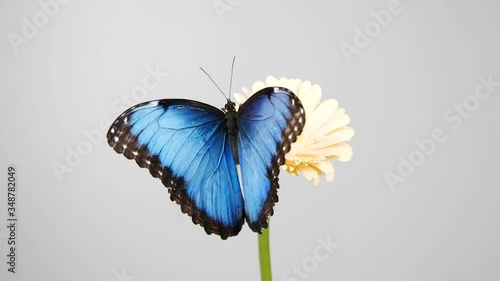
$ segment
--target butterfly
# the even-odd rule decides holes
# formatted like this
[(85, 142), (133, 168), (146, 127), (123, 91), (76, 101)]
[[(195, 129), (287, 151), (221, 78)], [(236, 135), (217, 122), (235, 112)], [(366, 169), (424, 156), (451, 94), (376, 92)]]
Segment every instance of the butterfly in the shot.
[[(277, 192), (280, 167), (285, 163), (285, 155), (302, 131), (305, 121), (305, 112), (298, 97), (288, 89), (280, 87), (267, 87), (255, 93), (236, 110), (236, 105), (229, 98), (223, 110), (197, 101), (182, 99), (164, 99), (145, 102), (131, 107), (120, 115), (111, 126), (107, 134), (108, 143), (117, 152), (129, 159), (134, 159), (140, 167), (147, 168), (152, 176), (160, 179), (164, 186), (168, 188), (170, 199), (180, 205), (181, 211), (191, 216), (194, 223), (203, 226), (207, 234), (217, 234), (223, 239), (237, 235), (241, 230), (245, 220), (253, 232), (261, 233), (262, 228), (268, 228), (268, 219), (273, 213), (273, 208), (278, 199)], [(238, 163), (241, 177), (238, 176)]]

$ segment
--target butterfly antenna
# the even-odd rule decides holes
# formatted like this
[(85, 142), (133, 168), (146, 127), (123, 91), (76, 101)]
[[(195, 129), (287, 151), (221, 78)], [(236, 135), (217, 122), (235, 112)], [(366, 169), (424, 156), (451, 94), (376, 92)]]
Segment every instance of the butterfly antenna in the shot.
[(226, 95), (224, 93), (220, 88), (211, 77), (202, 67), (199, 67), (209, 78), (213, 83), (216, 86), (226, 99), (228, 99)]
[(235, 56), (234, 55), (232, 62), (231, 73), (230, 80), (229, 91), (228, 95), (231, 95), (232, 83), (233, 77), (233, 73), (235, 60)]

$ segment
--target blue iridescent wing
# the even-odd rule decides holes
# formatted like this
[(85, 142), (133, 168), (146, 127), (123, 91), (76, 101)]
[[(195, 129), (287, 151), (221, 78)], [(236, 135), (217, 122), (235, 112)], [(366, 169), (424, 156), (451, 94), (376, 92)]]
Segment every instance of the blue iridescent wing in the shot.
[(246, 220), (252, 230), (260, 233), (262, 228), (268, 228), (267, 218), (273, 214), (273, 205), (278, 201), (277, 190), (279, 188), (278, 179), (280, 168), (285, 162), (284, 156), (290, 149), (291, 145), (302, 131), (305, 121), (305, 112), (298, 97), (286, 88), (270, 87), (261, 90), (250, 97), (246, 102), (242, 104), (237, 113), (239, 134), (238, 139), (238, 151), (245, 202), (245, 208)]
[(243, 198), (241, 192), (234, 160), (228, 135), (225, 113), (218, 109), (209, 105), (189, 100), (173, 99), (166, 99), (139, 104), (129, 109), (119, 116), (110, 128), (107, 137), (109, 145), (129, 159), (134, 159), (140, 167), (147, 168), (153, 177), (159, 178), (169, 191), (171, 200), (179, 204), (183, 212), (191, 216), (194, 223), (203, 226), (208, 234), (214, 233), (219, 235), (224, 239), (238, 234), (244, 222)]

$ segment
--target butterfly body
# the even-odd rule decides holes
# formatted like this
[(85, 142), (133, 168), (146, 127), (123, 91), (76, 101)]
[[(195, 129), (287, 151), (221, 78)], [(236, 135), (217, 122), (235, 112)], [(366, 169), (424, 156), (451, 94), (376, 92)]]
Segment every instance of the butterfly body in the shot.
[(226, 111), (227, 129), (228, 135), (230, 142), (233, 155), (235, 162), (235, 164), (239, 165), (239, 160), (237, 148), (238, 134), (238, 129), (237, 114), (234, 103), (228, 99), (224, 109), (225, 113)]
[[(129, 159), (134, 159), (140, 167), (147, 168), (153, 177), (159, 178), (169, 191), (171, 200), (179, 204), (183, 212), (191, 216), (194, 223), (203, 226), (208, 234), (214, 233), (220, 235), (223, 239), (239, 234), (245, 219), (253, 231), (260, 233), (262, 228), (267, 228), (267, 218), (273, 214), (273, 206), (278, 199), (277, 195), (279, 167), (284, 164), (284, 156), (290, 149), (291, 144), (301, 132), (305, 121), (305, 114), (299, 99), (286, 88), (270, 87), (257, 92), (236, 110), (234, 103), (228, 99), (224, 111), (197, 101), (178, 99), (166, 99), (143, 103), (132, 107), (120, 115), (111, 126), (107, 136), (109, 145)], [(240, 164), (242, 188), (241, 188), (236, 166)]]

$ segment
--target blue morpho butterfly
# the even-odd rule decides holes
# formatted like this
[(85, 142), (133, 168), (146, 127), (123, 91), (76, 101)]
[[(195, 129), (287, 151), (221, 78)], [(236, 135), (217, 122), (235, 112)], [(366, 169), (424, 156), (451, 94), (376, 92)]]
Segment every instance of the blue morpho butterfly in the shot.
[[(140, 167), (147, 168), (153, 177), (159, 178), (168, 189), (171, 200), (180, 205), (182, 212), (191, 216), (194, 223), (203, 226), (207, 234), (216, 233), (223, 239), (237, 235), (241, 229), (245, 219), (252, 230), (259, 233), (268, 226), (267, 218), (273, 214), (273, 205), (279, 200), (277, 195), (279, 167), (284, 164), (286, 154), (302, 130), (305, 123), (305, 113), (300, 101), (290, 90), (280, 87), (269, 87), (261, 90), (253, 95), (236, 110), (235, 105), (228, 97), (225, 107), (221, 110), (207, 104), (196, 101), (183, 99), (163, 99), (146, 102), (133, 106), (120, 115), (114, 122), (107, 133), (108, 144), (129, 159), (134, 159)], [(241, 190), (236, 164), (240, 165), (242, 189)]]

